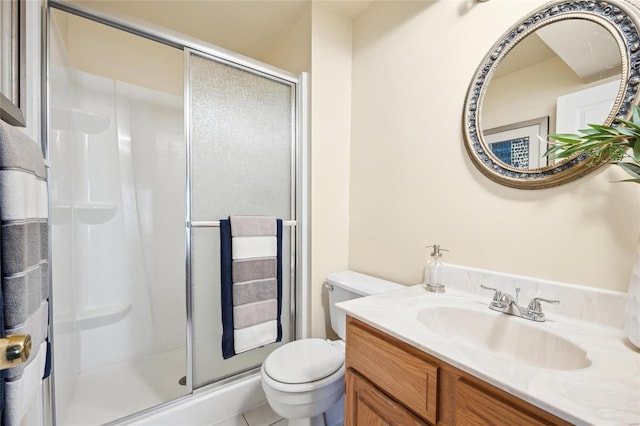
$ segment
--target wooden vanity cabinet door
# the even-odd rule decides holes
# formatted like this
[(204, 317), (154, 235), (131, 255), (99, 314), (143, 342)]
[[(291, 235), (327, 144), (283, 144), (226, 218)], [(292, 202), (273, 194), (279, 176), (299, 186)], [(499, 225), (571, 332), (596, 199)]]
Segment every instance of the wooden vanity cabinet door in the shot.
[(533, 414), (514, 407), (513, 402), (503, 401), (495, 397), (483, 390), (462, 379), (457, 381), (456, 390), (455, 424), (460, 426), (473, 425), (490, 425), (511, 426), (515, 425), (524, 426), (544, 426), (554, 424), (548, 420), (544, 421)]
[(398, 425), (409, 426), (424, 426), (428, 425), (414, 415), (400, 404), (390, 398), (361, 376), (352, 369), (348, 369), (346, 373), (346, 395), (345, 406), (351, 408), (345, 414), (345, 426), (394, 426)]
[(349, 317), (347, 321), (347, 334), (346, 367), (355, 370), (370, 382), (393, 399), (400, 402), (415, 414), (431, 424), (436, 424), (437, 420), (438, 367), (427, 361), (422, 352), (404, 343), (397, 344), (390, 341), (389, 336)]

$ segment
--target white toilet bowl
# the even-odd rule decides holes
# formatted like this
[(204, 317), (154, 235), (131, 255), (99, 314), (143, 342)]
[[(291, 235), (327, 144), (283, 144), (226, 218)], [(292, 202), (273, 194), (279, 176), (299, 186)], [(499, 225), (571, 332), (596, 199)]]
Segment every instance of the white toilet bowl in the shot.
[(402, 288), (402, 285), (351, 271), (345, 271), (331, 274), (327, 278), (327, 288), (329, 292), (329, 313), (333, 329), (342, 340), (330, 341), (315, 338), (303, 339), (290, 342), (273, 351), (263, 363), (261, 371), (263, 388), (270, 406), (276, 413), (289, 420), (289, 425), (322, 425), (333, 426), (341, 423), (344, 416), (343, 396), (345, 387), (344, 374), (346, 322), (346, 314), (335, 307), (336, 303), (373, 294), (378, 294)]
[(344, 342), (340, 341), (333, 342), (314, 338), (295, 341), (282, 346), (274, 351), (263, 364), (261, 370), (263, 388), (268, 401), (274, 412), (287, 419), (310, 419), (309, 424), (325, 424), (322, 420), (312, 420), (320, 416), (339, 401), (344, 394)]

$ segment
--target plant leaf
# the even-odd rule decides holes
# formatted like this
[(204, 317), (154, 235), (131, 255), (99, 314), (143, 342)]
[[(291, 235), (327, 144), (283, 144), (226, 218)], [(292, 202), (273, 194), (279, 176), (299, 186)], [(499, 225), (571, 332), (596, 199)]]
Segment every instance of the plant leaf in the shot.
[(640, 109), (637, 104), (633, 106), (633, 110), (632, 119), (634, 123), (636, 123), (640, 124)]
[(602, 133), (601, 131), (594, 128), (589, 128), (585, 129), (582, 129), (578, 131), (583, 135), (597, 135)]
[(636, 162), (640, 162), (640, 138), (636, 138), (635, 142), (633, 145), (633, 157)]
[(573, 143), (578, 142), (582, 140), (582, 138), (577, 135), (571, 134), (550, 134), (549, 133), (548, 138), (563, 142)]
[(609, 126), (600, 125), (592, 124), (588, 124), (588, 126), (602, 133), (608, 133), (613, 135), (617, 134), (617, 129)]
[(640, 135), (640, 131), (637, 130), (637, 129), (621, 126), (617, 128), (618, 133), (621, 135), (636, 137)]
[(613, 181), (614, 183), (631, 182), (636, 183), (640, 183), (640, 178), (636, 179), (627, 179), (623, 180)]
[(619, 118), (615, 120), (616, 121), (630, 128), (640, 130), (640, 122), (635, 122)]
[(627, 162), (617, 162), (616, 164), (622, 168), (629, 174), (635, 178), (639, 178), (640, 180), (640, 165), (635, 163)]

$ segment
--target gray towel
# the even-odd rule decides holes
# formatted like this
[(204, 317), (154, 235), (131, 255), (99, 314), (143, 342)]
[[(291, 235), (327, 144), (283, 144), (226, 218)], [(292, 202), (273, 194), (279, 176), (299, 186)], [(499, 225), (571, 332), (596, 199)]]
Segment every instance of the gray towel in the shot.
[(46, 174), (44, 165), (44, 161), (40, 147), (21, 131), (5, 123), (0, 121), (0, 169), (5, 170), (21, 170), (34, 175), (42, 179), (46, 179)]
[(233, 307), (234, 317), (234, 329), (240, 329), (268, 321), (275, 320), (277, 317), (277, 301), (276, 298), (237, 306)]
[(46, 373), (49, 347), (47, 341), (48, 319), (48, 219), (46, 175), (41, 148), (20, 131), (0, 121), (0, 269), (4, 324), (4, 329), (0, 331), (5, 334), (30, 334), (32, 339), (32, 353), (24, 364), (6, 370), (0, 380), (0, 386), (4, 386), (4, 409), (1, 423), (5, 426), (13, 426), (22, 423), (25, 412), (36, 400)]
[(256, 259), (233, 261), (232, 266), (233, 283), (266, 279), (267, 279), (276, 277), (277, 271), (277, 258), (259, 258), (261, 259)]
[(48, 299), (48, 268), (46, 263), (41, 263), (24, 271), (25, 272), (5, 276), (3, 296), (4, 296), (4, 302), (5, 326), (8, 328), (13, 328), (25, 322), (29, 314), (34, 312), (39, 308), (42, 301)]
[(232, 237), (243, 236), (276, 236), (276, 222), (274, 217), (264, 216), (230, 216), (231, 232)]
[(239, 283), (234, 283), (232, 288), (233, 294), (233, 302), (234, 306), (270, 299), (277, 299), (277, 279), (273, 278), (274, 279), (252, 281)]
[(47, 260), (48, 240), (48, 225), (45, 219), (32, 219), (21, 221), (2, 222), (2, 271), (5, 276), (22, 272), (34, 266), (39, 264), (41, 260)]

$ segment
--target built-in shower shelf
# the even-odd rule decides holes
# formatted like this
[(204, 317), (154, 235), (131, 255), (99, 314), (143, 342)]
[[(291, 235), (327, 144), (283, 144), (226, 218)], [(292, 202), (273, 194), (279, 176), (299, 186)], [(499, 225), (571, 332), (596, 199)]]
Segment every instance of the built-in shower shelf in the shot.
[(92, 329), (111, 325), (120, 321), (126, 317), (131, 310), (131, 304), (115, 304), (81, 311), (75, 315), (70, 314), (62, 315), (54, 317), (54, 326), (57, 333), (63, 333), (75, 330), (79, 331)]
[(69, 223), (71, 219), (70, 212), (73, 211), (78, 221), (85, 224), (93, 225), (105, 223), (112, 219), (115, 215), (118, 209), (117, 205), (104, 203), (78, 203), (74, 204), (60, 203), (54, 203), (52, 207), (52, 213), (54, 224), (59, 223)]
[(117, 206), (112, 204), (102, 204), (93, 203), (89, 204), (75, 204), (73, 207), (76, 217), (80, 222), (91, 225), (100, 224), (104, 223), (112, 219), (115, 215), (117, 211)]

